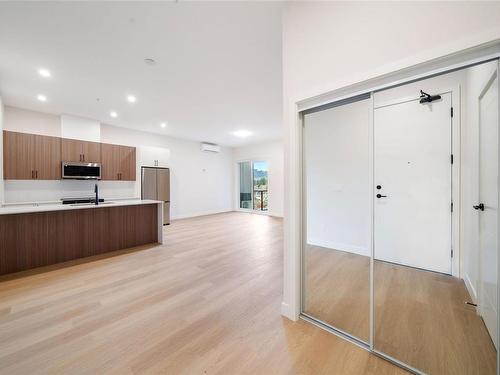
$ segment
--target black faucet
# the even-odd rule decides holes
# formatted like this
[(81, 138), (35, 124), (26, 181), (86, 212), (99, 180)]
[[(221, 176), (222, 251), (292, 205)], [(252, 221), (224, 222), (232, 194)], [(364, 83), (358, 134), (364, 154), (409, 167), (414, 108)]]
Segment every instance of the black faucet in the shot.
[(95, 190), (94, 188), (95, 194), (95, 205), (98, 205), (99, 203), (98, 190), (98, 186), (99, 185), (95, 184)]

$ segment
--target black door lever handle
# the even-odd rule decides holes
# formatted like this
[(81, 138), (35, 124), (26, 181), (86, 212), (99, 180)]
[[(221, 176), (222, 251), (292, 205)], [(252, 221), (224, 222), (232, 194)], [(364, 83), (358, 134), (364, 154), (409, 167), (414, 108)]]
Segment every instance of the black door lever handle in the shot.
[(379, 198), (388, 197), (385, 195), (377, 194), (376, 197)]
[(472, 207), (476, 210), (484, 211), (485, 207), (483, 203), (478, 204), (480, 205), (475, 205)]

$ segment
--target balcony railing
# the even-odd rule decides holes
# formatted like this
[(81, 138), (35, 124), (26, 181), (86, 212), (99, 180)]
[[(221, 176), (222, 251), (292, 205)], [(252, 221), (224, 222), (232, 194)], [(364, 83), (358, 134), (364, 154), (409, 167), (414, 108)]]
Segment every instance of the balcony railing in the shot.
[(267, 211), (268, 209), (268, 190), (266, 189), (258, 189), (253, 191), (254, 196), (253, 203), (253, 208), (254, 210)]

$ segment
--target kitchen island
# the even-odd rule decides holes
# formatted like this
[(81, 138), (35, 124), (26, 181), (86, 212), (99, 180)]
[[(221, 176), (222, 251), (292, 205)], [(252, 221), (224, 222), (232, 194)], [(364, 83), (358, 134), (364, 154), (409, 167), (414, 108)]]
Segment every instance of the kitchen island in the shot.
[(120, 200), (102, 203), (98, 205), (90, 204), (65, 205), (61, 204), (39, 204), (6, 206), (0, 208), (0, 275), (12, 273), (68, 261), (147, 244), (162, 243), (163, 201), (138, 200)]

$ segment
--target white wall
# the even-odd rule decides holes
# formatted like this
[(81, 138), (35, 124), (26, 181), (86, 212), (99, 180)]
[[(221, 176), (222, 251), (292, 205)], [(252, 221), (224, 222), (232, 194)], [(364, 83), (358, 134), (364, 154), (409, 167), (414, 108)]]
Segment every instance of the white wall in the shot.
[(293, 320), (298, 318), (300, 303), (300, 155), (299, 131), (295, 103), (307, 98), (396, 71), (492, 41), (500, 38), (500, 3), (495, 2), (286, 2), (283, 20), (283, 66), (285, 145), (285, 217), (284, 290), (282, 313)]
[(283, 216), (284, 193), (284, 147), (282, 141), (275, 142), (265, 143), (234, 148), (233, 150), (234, 190), (234, 210), (238, 209), (239, 205), (239, 182), (238, 161), (253, 160), (259, 161), (264, 160), (268, 162), (269, 200), (268, 214), (281, 217)]
[(59, 137), (61, 136), (61, 121), (59, 116), (19, 108), (5, 105), (5, 109), (4, 130), (14, 131), (35, 134), (45, 135)]
[[(186, 141), (150, 133), (143, 132), (107, 125), (101, 125), (101, 141), (105, 143), (114, 143), (139, 147), (144, 145), (166, 148), (170, 151), (168, 165), (171, 175), (171, 215), (173, 219), (227, 211), (231, 211), (233, 207), (233, 183), (232, 150), (228, 148), (222, 148), (220, 153), (214, 153), (201, 151), (199, 142)], [(136, 196), (140, 196), (140, 181), (134, 187)]]
[(61, 137), (66, 138), (75, 139), (94, 142), (100, 142), (101, 137), (100, 132), (101, 127), (99, 121), (83, 118), (81, 117), (64, 114), (60, 116)]
[(304, 159), (306, 175), (307, 237), (308, 244), (370, 256), (369, 241), (369, 138), (370, 100), (364, 100), (358, 102), (310, 114), (304, 116)]
[[(198, 142), (186, 141), (150, 133), (143, 132), (102, 124), (100, 128), (100, 142), (128, 145), (137, 147), (152, 146), (168, 149), (168, 165), (171, 169), (171, 215), (173, 219), (227, 211), (231, 211), (233, 206), (233, 184), (232, 149), (222, 148), (221, 154), (202, 152)], [(92, 195), (94, 182), (69, 180), (51, 181), (4, 181), (5, 189), (5, 203), (56, 201), (63, 197)], [(49, 135), (61, 135), (61, 124), (59, 117), (6, 106), (5, 128), (9, 130)], [(141, 160), (138, 159), (137, 181), (99, 181), (101, 196), (106, 199), (127, 198), (140, 198), (140, 168)]]

